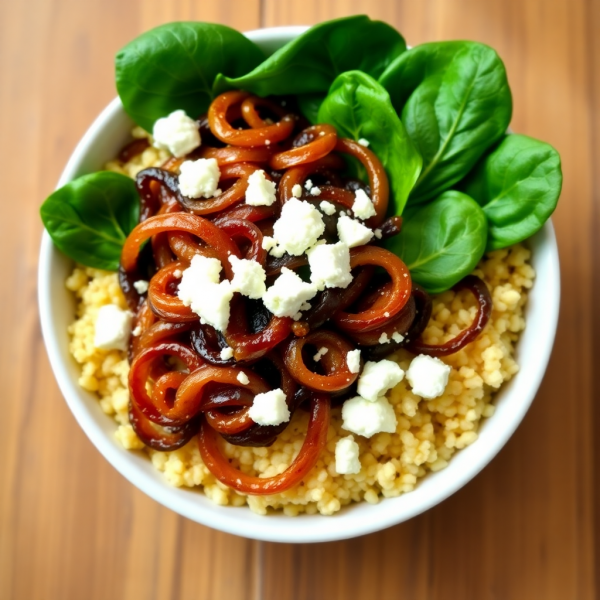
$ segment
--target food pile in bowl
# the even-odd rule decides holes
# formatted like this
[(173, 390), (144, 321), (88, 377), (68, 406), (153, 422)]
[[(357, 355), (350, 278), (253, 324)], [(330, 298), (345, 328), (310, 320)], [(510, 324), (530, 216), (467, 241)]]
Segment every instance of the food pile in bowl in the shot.
[(426, 473), (443, 469), (458, 450), (476, 441), (480, 421), (494, 414), (494, 393), (518, 371), (514, 348), (525, 325), (524, 307), (535, 277), (526, 240), (539, 230), (555, 209), (562, 181), (559, 156), (549, 144), (507, 131), (513, 106), (503, 63), (491, 48), (474, 42), (432, 42), (408, 50), (401, 35), (386, 24), (358, 16), (318, 24), (267, 57), (244, 35), (220, 25), (193, 22), (167, 24), (141, 35), (116, 55), (117, 88), (124, 108), (136, 124), (130, 141), (104, 170), (79, 177), (53, 193), (42, 206), (42, 219), (56, 246), (77, 263), (65, 284), (77, 297), (77, 312), (69, 329), (71, 354), (81, 366), (80, 386), (97, 394), (102, 409), (116, 420), (115, 438), (128, 450), (143, 450), (173, 486), (199, 487), (216, 503), (248, 507), (264, 515), (271, 507), (293, 516), (302, 512), (332, 515), (350, 502), (370, 502), (412, 491)]

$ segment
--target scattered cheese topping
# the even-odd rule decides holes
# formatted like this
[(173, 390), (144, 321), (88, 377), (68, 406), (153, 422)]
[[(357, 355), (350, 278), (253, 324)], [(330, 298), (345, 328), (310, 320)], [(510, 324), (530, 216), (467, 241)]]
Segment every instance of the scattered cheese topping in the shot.
[(391, 341), (389, 338), (387, 333), (385, 332), (383, 332), (379, 338), (378, 342), (381, 344), (389, 343)]
[(369, 147), (370, 143), (369, 141), (364, 138), (360, 138), (358, 141), (359, 144), (365, 147)]
[(277, 243), (276, 241), (273, 237), (267, 236), (263, 236), (262, 244), (262, 248), (268, 251), (276, 247)]
[(264, 269), (260, 263), (254, 260), (240, 259), (233, 255), (229, 256), (234, 276), (231, 282), (231, 286), (234, 292), (238, 292), (252, 299), (258, 299), (262, 297), (266, 291), (266, 274)]
[(99, 349), (106, 350), (127, 350), (129, 338), (131, 334), (132, 312), (124, 310), (113, 304), (108, 304), (99, 308), (95, 324), (95, 329), (94, 346)]
[(384, 395), (388, 390), (396, 386), (404, 377), (404, 372), (397, 363), (389, 360), (382, 360), (378, 362), (369, 361), (365, 364), (358, 382), (358, 386), (357, 391), (360, 396), (369, 401), (374, 402), (380, 397)]
[(236, 379), (242, 384), (244, 385), (248, 385), (249, 383), (249, 379), (247, 375), (247, 374), (242, 371), (240, 371), (237, 375)]
[(404, 336), (398, 332), (394, 332), (392, 335), (392, 340), (395, 342), (399, 343), (403, 341), (404, 340)]
[(309, 179), (307, 179), (304, 185), (306, 190), (309, 191), (310, 191), (313, 186), (313, 184), (311, 180)]
[(319, 290), (336, 287), (345, 288), (351, 283), (352, 279), (350, 261), (350, 254), (348, 246), (344, 242), (339, 242), (335, 244), (319, 244), (307, 252), (308, 260), (311, 273), (311, 281)]
[(372, 402), (367, 400), (360, 396), (357, 396), (353, 398), (345, 401), (342, 408), (342, 428), (362, 436), (369, 438), (375, 434), (383, 432), (392, 433), (396, 432), (397, 419), (393, 408), (385, 397), (381, 397)]
[(335, 469), (338, 474), (356, 474), (360, 472), (361, 468), (361, 464), (359, 458), (359, 447), (352, 435), (339, 439), (335, 448)]
[(230, 302), (234, 292), (229, 281), (219, 282), (219, 276), (222, 266), (218, 259), (197, 255), (192, 258), (190, 267), (184, 270), (182, 276), (177, 295), (185, 306), (190, 306), (193, 312), (199, 316), (201, 324), (208, 324), (223, 332), (228, 324), (230, 313)]
[(216, 159), (212, 158), (208, 159), (200, 159), (192, 161), (184, 161), (180, 167), (180, 173), (178, 182), (181, 193), (185, 196), (191, 198), (210, 198), (219, 195), (218, 185), (220, 176), (220, 171)]
[(135, 282), (134, 281), (133, 285), (137, 292), (140, 294), (146, 293), (148, 291), (149, 283), (148, 281), (144, 280), (139, 280)]
[(283, 205), (280, 217), (274, 224), (274, 238), (277, 243), (277, 250), (284, 251), (295, 256), (301, 255), (316, 243), (319, 238), (323, 233), (325, 228), (321, 214), (314, 206), (307, 202), (292, 198)]
[(336, 213), (335, 205), (328, 201), (324, 200), (320, 202), (319, 206), (322, 212), (327, 215), (331, 216), (332, 215)]
[(281, 274), (270, 288), (266, 292), (263, 297), (263, 302), (268, 309), (275, 315), (281, 317), (295, 317), (300, 310), (306, 310), (307, 302), (315, 296), (318, 290), (313, 284), (306, 283), (293, 271), (285, 267), (281, 268)]
[(301, 198), (302, 194), (302, 188), (300, 184), (294, 184), (294, 186), (292, 188), (292, 195), (296, 198)]
[(361, 353), (360, 349), (354, 349), (356, 350), (349, 351), (347, 355), (346, 361), (350, 372), (353, 373), (358, 373), (360, 370), (360, 357)]
[(444, 391), (447, 385), (451, 367), (443, 362), (438, 358), (425, 355), (419, 355), (413, 359), (406, 374), (408, 381), (412, 388), (414, 394), (427, 399), (432, 399), (441, 395)]
[(178, 279), (180, 279), (182, 276), (182, 270), (178, 269), (177, 269), (173, 272), (173, 276)]
[(373, 238), (373, 231), (358, 221), (343, 214), (338, 220), (337, 229), (339, 239), (343, 242), (350, 248), (367, 244)]
[(266, 179), (264, 170), (257, 170), (248, 177), (248, 187), (245, 194), (246, 204), (253, 206), (271, 206), (276, 200), (276, 195), (275, 191), (276, 187), (274, 182)]
[(355, 200), (352, 206), (352, 210), (356, 217), (364, 220), (376, 215), (376, 211), (372, 201), (362, 189), (357, 189), (355, 192)]
[(232, 358), (233, 358), (234, 352), (233, 348), (229, 347), (226, 347), (221, 350), (220, 354), (220, 358), (223, 360), (228, 360)]
[(142, 329), (140, 325), (138, 325), (133, 329), (132, 334), (132, 336), (137, 337), (142, 334)]
[(317, 362), (328, 352), (328, 348), (324, 347), (321, 347), (313, 357), (313, 361)]
[(198, 127), (196, 121), (187, 116), (183, 110), (176, 110), (166, 117), (158, 119), (154, 124), (153, 129), (153, 145), (157, 148), (167, 150), (174, 156), (178, 158), (184, 156), (201, 145), (201, 139)]
[(382, 239), (382, 233), (381, 229), (378, 228), (374, 230), (374, 234), (377, 239)]
[(310, 193), (311, 195), (315, 196), (319, 196), (321, 193), (321, 189), (315, 186), (311, 188)]
[(287, 406), (285, 394), (280, 388), (268, 392), (259, 394), (254, 397), (253, 403), (249, 410), (249, 417), (256, 423), (262, 425), (277, 425), (290, 420), (290, 413)]

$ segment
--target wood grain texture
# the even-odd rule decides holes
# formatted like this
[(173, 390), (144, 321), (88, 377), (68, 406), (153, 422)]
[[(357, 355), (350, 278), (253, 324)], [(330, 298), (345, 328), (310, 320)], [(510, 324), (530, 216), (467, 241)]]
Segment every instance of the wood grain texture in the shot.
[[(242, 599), (409, 598), (413, 600), (595, 599), (599, 593), (600, 479), (595, 472), (600, 461), (600, 437), (593, 435), (600, 425), (598, 361), (600, 354), (600, 235), (600, 39), (600, 2), (594, 0), (430, 0), (423, 2), (376, 0), (231, 0), (221, 3), (192, 0), (31, 0), (27, 2), (0, 2), (0, 169), (3, 195), (0, 246), (5, 257), (0, 305), (0, 379), (3, 383), (3, 464), (0, 473), (0, 599), (12, 600), (237, 598)], [(461, 491), (428, 513), (387, 531), (346, 542), (303, 546), (260, 544), (213, 531), (186, 520), (157, 505), (122, 479), (91, 446), (69, 412), (52, 377), (39, 331), (36, 298), (36, 272), (40, 233), (38, 206), (53, 187), (76, 142), (114, 92), (112, 57), (117, 49), (141, 31), (170, 20), (193, 19), (221, 22), (240, 29), (318, 21), (363, 11), (397, 27), (411, 44), (444, 39), (474, 39), (494, 46), (506, 62), (515, 103), (513, 129), (554, 143), (562, 155), (565, 180), (562, 199), (554, 220), (560, 248), (563, 289), (560, 326), (549, 371), (531, 411), (511, 441), (487, 469)]]

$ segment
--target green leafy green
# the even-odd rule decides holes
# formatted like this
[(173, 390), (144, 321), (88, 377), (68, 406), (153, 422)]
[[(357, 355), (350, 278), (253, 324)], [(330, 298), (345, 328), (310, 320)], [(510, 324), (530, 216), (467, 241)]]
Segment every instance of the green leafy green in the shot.
[(410, 218), (405, 219), (401, 233), (387, 241), (386, 247), (401, 257), (410, 270), (412, 279), (431, 293), (440, 293), (450, 288), (473, 270), (484, 253), (487, 239), (487, 222), (483, 211), (475, 201), (464, 193), (453, 191), (446, 191), (431, 203), (415, 208)]
[(463, 178), (487, 149), (503, 136), (510, 121), (512, 110), (512, 100), (503, 63), (493, 49), (475, 42), (439, 42), (420, 45), (402, 54), (388, 67), (378, 81), (388, 90), (394, 106), (399, 113), (409, 135), (423, 158), (423, 169), (411, 195), (410, 204), (428, 201)]
[(131, 118), (149, 132), (155, 121), (177, 109), (183, 109), (192, 118), (205, 112), (214, 96), (213, 91), (214, 80), (219, 73), (237, 77), (250, 71), (264, 60), (264, 55), (258, 47), (239, 32), (223, 25), (198, 22), (174, 22), (157, 27), (139, 36), (116, 54), (116, 86), (124, 108)]
[(377, 81), (368, 75), (359, 71), (349, 71), (337, 76), (318, 112), (318, 122), (332, 124), (340, 136), (348, 137), (357, 141), (362, 138), (369, 142), (369, 147), (381, 161), (389, 178), (392, 195), (392, 214), (401, 214), (413, 186), (419, 175), (422, 164), (421, 157), (414, 147), (392, 105), (388, 93)]
[(560, 156), (554, 148), (548, 144), (523, 135), (512, 134), (506, 136), (497, 147), (480, 161), (475, 168), (461, 184), (461, 188), (481, 205), (489, 223), (487, 250), (500, 249), (524, 240), (538, 231), (556, 208), (562, 185), (562, 177)]
[(68, 183), (49, 196), (43, 204), (40, 211), (42, 220), (55, 245), (65, 254), (74, 260), (87, 266), (108, 270), (118, 270), (121, 250), (128, 234), (137, 224), (139, 216), (139, 198), (134, 181), (126, 176), (108, 171), (102, 171), (80, 177)]
[(240, 88), (261, 96), (292, 94), (325, 93), (338, 74), (350, 70), (359, 70), (378, 78), (394, 58), (406, 50), (405, 41), (397, 31), (383, 22), (370, 20), (367, 16), (359, 15), (329, 21), (316, 25), (278, 50), (250, 73), (240, 76), (218, 76), (215, 88), (218, 92), (233, 88)]
[(318, 124), (318, 111), (325, 97), (325, 94), (319, 93), (312, 93), (310, 94), (301, 94), (297, 96), (298, 107), (301, 113), (307, 118), (310, 123), (314, 124)]

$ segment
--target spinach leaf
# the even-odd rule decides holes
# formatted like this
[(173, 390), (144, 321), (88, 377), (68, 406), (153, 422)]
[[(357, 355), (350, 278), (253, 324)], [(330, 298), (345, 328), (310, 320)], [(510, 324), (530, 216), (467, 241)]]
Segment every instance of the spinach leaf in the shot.
[(394, 214), (401, 214), (412, 188), (419, 175), (422, 164), (421, 157), (414, 147), (392, 105), (388, 93), (377, 81), (368, 75), (359, 71), (350, 71), (337, 76), (318, 112), (318, 122), (333, 124), (340, 136), (352, 138), (357, 141), (364, 137), (369, 143), (369, 147), (381, 161), (387, 173), (392, 193), (390, 212)]
[(554, 211), (561, 191), (562, 177), (560, 156), (554, 148), (548, 144), (523, 135), (511, 134), (506, 136), (496, 148), (479, 162), (475, 168), (461, 184), (461, 188), (481, 205), (489, 223), (487, 250), (500, 249), (524, 240), (538, 231)]
[(452, 186), (466, 175), (485, 151), (503, 136), (510, 121), (512, 110), (512, 100), (503, 63), (493, 49), (475, 42), (440, 42), (419, 45), (396, 58), (378, 80), (389, 92), (393, 105), (399, 113), (410, 137), (423, 157), (423, 169), (411, 194), (409, 204), (426, 202)]
[(261, 96), (326, 92), (337, 75), (348, 70), (360, 70), (377, 78), (396, 56), (404, 52), (406, 48), (405, 41), (397, 31), (383, 22), (370, 20), (366, 15), (359, 15), (329, 21), (316, 25), (278, 50), (250, 73), (242, 76), (219, 76), (215, 85), (217, 91), (233, 88), (240, 88)]
[(405, 219), (401, 233), (388, 241), (386, 246), (401, 257), (408, 267), (415, 282), (421, 285), (430, 293), (439, 293), (450, 288), (473, 270), (483, 255), (487, 239), (487, 222), (483, 211), (475, 201), (464, 193), (453, 191), (446, 191), (431, 203), (421, 207), (416, 207), (409, 218)]
[(136, 38), (116, 54), (116, 86), (125, 110), (131, 118), (146, 130), (151, 131), (155, 120), (181, 108), (192, 118), (205, 112), (214, 96), (213, 84), (217, 74), (222, 73), (235, 77), (242, 75), (256, 67), (264, 58), (262, 51), (252, 42), (235, 30), (223, 25), (198, 22), (174, 22), (157, 27)]
[(318, 111), (325, 97), (325, 94), (319, 93), (312, 93), (310, 94), (301, 94), (297, 96), (298, 107), (301, 113), (307, 118), (310, 123), (314, 124), (318, 124)]
[(137, 223), (139, 216), (139, 198), (134, 181), (126, 176), (108, 171), (102, 171), (80, 177), (70, 182), (50, 195), (43, 204), (40, 211), (42, 220), (55, 245), (65, 254), (74, 260), (87, 266), (108, 270), (118, 270), (121, 250), (127, 236)]

